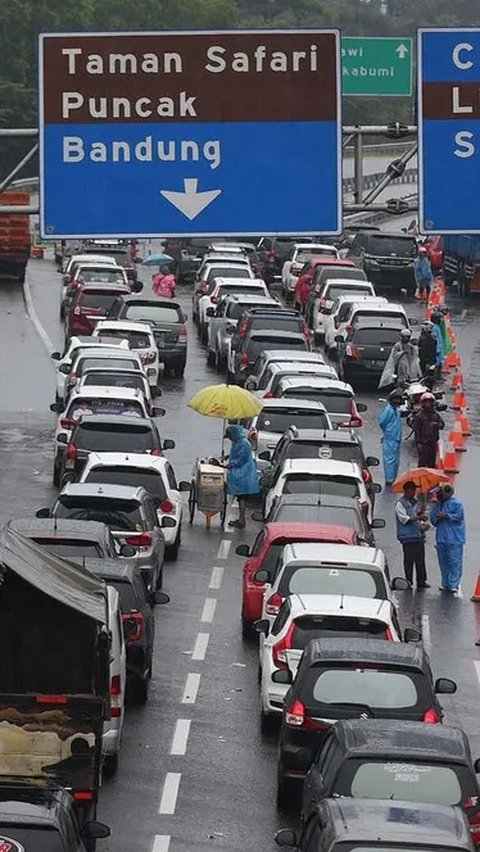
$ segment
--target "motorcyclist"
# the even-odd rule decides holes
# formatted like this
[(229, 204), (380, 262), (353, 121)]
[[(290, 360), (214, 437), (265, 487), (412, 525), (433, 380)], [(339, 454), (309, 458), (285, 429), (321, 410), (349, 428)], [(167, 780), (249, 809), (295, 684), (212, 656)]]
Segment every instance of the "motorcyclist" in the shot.
[(437, 349), (437, 343), (432, 333), (434, 324), (428, 320), (423, 323), (418, 341), (418, 349), (421, 374), (425, 379), (428, 386), (432, 389), (434, 376), (434, 369), (436, 365)]
[(420, 411), (416, 414), (414, 424), (415, 438), (418, 454), (418, 467), (424, 467), (435, 468), (436, 464), (436, 449), (440, 431), (444, 428), (445, 424), (441, 416), (434, 408), (435, 398), (432, 393), (427, 392), (422, 395), (420, 402), (421, 406)]
[(400, 332), (400, 340), (394, 344), (388, 358), (379, 383), (379, 388), (394, 384), (402, 388), (421, 376), (417, 346), (411, 342), (412, 333), (410, 329), (404, 328)]

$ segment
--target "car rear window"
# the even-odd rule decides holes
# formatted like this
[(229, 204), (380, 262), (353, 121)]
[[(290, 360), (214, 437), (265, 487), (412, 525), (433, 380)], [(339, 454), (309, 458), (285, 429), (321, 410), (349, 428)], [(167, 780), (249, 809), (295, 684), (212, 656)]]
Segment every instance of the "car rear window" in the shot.
[[(400, 312), (393, 312), (379, 308), (378, 312), (357, 310), (353, 313), (352, 320), (352, 324), (355, 326), (366, 322), (370, 325), (378, 323), (379, 326), (387, 318), (393, 320), (397, 323), (399, 328), (403, 327), (407, 327), (408, 323), (405, 315)], [(397, 341), (398, 339), (398, 331), (397, 333)]]
[(357, 444), (336, 444), (338, 443), (327, 444), (316, 442), (291, 441), (287, 448), (283, 459), (302, 458), (311, 458), (330, 459), (357, 463), (363, 467), (363, 455), (361, 447)]
[(139, 607), (134, 588), (128, 581), (110, 577), (105, 574), (103, 578), (107, 584), (113, 586), (118, 591), (120, 599), (120, 605), (122, 613), (127, 613)]
[(207, 295), (211, 294), (216, 286), (215, 279), (220, 278), (250, 278), (254, 276), (251, 273), (250, 266), (243, 262), (236, 266), (234, 259), (231, 260), (232, 265), (223, 267), (217, 266), (211, 268), (207, 275), (207, 282), (209, 286), (207, 290)]
[(55, 517), (72, 519), (97, 521), (107, 524), (111, 529), (144, 531), (144, 524), (139, 503), (135, 500), (124, 500), (111, 498), (107, 496), (99, 497), (94, 495), (84, 496), (78, 496), (60, 495), (55, 508)]
[(282, 397), (297, 397), (300, 399), (312, 399), (321, 402), (329, 413), (340, 414), (350, 414), (352, 396), (347, 393), (330, 392), (326, 389), (306, 386), (300, 386), (288, 387), (283, 390)]
[(298, 265), (307, 263), (312, 257), (327, 256), (332, 255), (332, 249), (313, 248), (309, 250), (302, 250), (297, 253), (293, 262)]
[(470, 797), (472, 784), (468, 784), (468, 774), (464, 767), (457, 765), (437, 765), (402, 759), (386, 761), (360, 760), (349, 760), (340, 771), (335, 787), (335, 795), (346, 795), (351, 797), (400, 800), (448, 805), (457, 805)]
[(79, 360), (76, 366), (75, 372), (79, 375), (83, 374), (86, 370), (94, 368), (116, 368), (120, 369), (124, 368), (138, 370), (140, 371), (140, 367), (137, 361), (133, 359), (120, 359), (113, 357), (106, 356), (104, 357), (97, 356), (97, 357), (86, 356), (85, 358)]
[(130, 466), (105, 466), (94, 467), (90, 470), (85, 480), (87, 482), (103, 482), (116, 485), (125, 485), (135, 487), (142, 486), (152, 497), (155, 501), (161, 502), (165, 500), (167, 496), (162, 476), (156, 471), (143, 468), (137, 468)]
[(97, 336), (100, 340), (104, 337), (115, 337), (128, 340), (130, 349), (145, 349), (151, 347), (151, 340), (149, 335), (145, 332), (118, 329), (100, 329)]
[(325, 413), (321, 411), (312, 411), (292, 408), (287, 410), (277, 411), (271, 409), (265, 411), (258, 415), (256, 426), (257, 431), (263, 431), (283, 434), (292, 424), (298, 428), (328, 428), (328, 419)]
[(48, 550), (50, 553), (63, 558), (85, 557), (96, 558), (101, 558), (105, 555), (99, 544), (91, 540), (67, 539), (62, 539), (56, 538), (52, 539), (44, 538), (33, 538), (34, 542)]
[(258, 316), (250, 318), (250, 328), (270, 328), (281, 331), (287, 330), (303, 332), (304, 325), (304, 321), (302, 317), (288, 316), (283, 315), (280, 310), (276, 315), (270, 316)]
[(397, 237), (393, 235), (387, 235), (375, 234), (368, 236), (366, 243), (365, 253), (382, 256), (401, 256), (414, 257), (417, 252), (417, 245), (415, 237), (409, 238)]
[(136, 400), (129, 400), (101, 398), (87, 399), (80, 398), (71, 402), (66, 413), (66, 417), (78, 419), (82, 416), (97, 414), (102, 415), (109, 414), (142, 417), (144, 416), (144, 410), (140, 402)]
[(145, 452), (154, 449), (156, 444), (153, 431), (145, 425), (134, 430), (130, 424), (123, 426), (119, 424), (95, 424), (91, 422), (87, 424), (80, 424), (73, 433), (72, 440), (79, 449), (101, 452)]
[(322, 266), (321, 270), (318, 274), (318, 283), (322, 284), (329, 279), (344, 279), (366, 281), (367, 277), (364, 271), (354, 267), (344, 266), (336, 264), (331, 266)]
[(325, 506), (319, 506), (315, 504), (308, 505), (307, 503), (297, 504), (280, 501), (276, 507), (274, 507), (270, 520), (277, 522), (303, 522), (307, 523), (312, 522), (324, 524), (338, 524), (355, 530), (359, 535), (363, 535), (365, 531), (359, 512), (351, 508), (345, 508)]
[(345, 566), (323, 565), (307, 565), (294, 564), (285, 566), (278, 588), (278, 593), (285, 597), (290, 594), (325, 594), (340, 595), (344, 594), (374, 599), (385, 599), (386, 590), (384, 580), (380, 572), (373, 572), (366, 569)]
[(114, 291), (106, 293), (104, 292), (96, 292), (90, 291), (88, 292), (82, 292), (79, 294), (78, 303), (82, 308), (90, 307), (100, 309), (107, 312), (112, 306), (120, 293)]
[(286, 476), (284, 480), (283, 493), (288, 494), (313, 494), (317, 495), (326, 494), (337, 497), (359, 498), (360, 494), (358, 482), (354, 478), (336, 475), (320, 475), (304, 473), (294, 473)]
[(104, 372), (96, 371), (87, 373), (84, 379), (83, 386), (104, 386), (123, 387), (131, 389), (138, 389), (145, 393), (146, 387), (145, 381), (140, 372), (135, 374), (105, 370)]
[(374, 638), (385, 639), (386, 625), (381, 621), (365, 618), (329, 614), (325, 615), (304, 616), (295, 620), (295, 626), (292, 643), (292, 647), (296, 649), (304, 649), (309, 640), (324, 636), (331, 638), (346, 636), (350, 638)]
[(114, 284), (118, 282), (124, 283), (125, 281), (124, 273), (120, 270), (118, 270), (112, 267), (95, 270), (84, 268), (79, 271), (78, 277), (86, 282), (106, 283), (110, 283)]
[(240, 285), (230, 284), (228, 285), (222, 285), (218, 290), (217, 298), (220, 298), (230, 294), (241, 293), (247, 293), (256, 296), (266, 295), (265, 288), (260, 285)]
[(374, 710), (411, 711), (418, 707), (420, 698), (419, 687), (423, 678), (416, 673), (404, 671), (399, 671), (381, 667), (373, 668), (369, 665), (365, 668), (360, 660), (347, 666), (323, 668), (314, 665), (308, 674), (303, 688), (307, 689), (315, 703), (327, 707), (331, 704), (350, 704), (355, 703), (367, 705)]
[(247, 346), (247, 350), (252, 361), (265, 349), (273, 350), (277, 349), (286, 350), (308, 351), (307, 342), (305, 338), (300, 338), (293, 340), (290, 338), (283, 339), (278, 337), (273, 338), (265, 336), (263, 337), (257, 337), (249, 340)]
[(331, 368), (326, 365), (313, 364), (309, 365), (308, 362), (305, 366), (302, 361), (302, 366), (300, 367), (299, 365), (295, 368), (286, 369), (285, 371), (278, 371), (273, 379), (270, 388), (270, 393), (275, 394), (280, 383), (284, 378), (295, 377), (302, 375), (309, 376), (322, 376), (328, 379), (335, 379), (339, 378), (336, 374), (331, 372)]
[(359, 328), (355, 333), (353, 337), (354, 342), (359, 345), (382, 346), (391, 348), (396, 343), (399, 341), (399, 335), (398, 328), (393, 329), (383, 328)]
[(345, 286), (340, 284), (328, 284), (323, 294), (328, 300), (332, 301), (345, 293), (359, 295), (357, 296), (373, 295), (373, 288), (369, 285), (363, 286), (365, 287), (359, 286), (354, 288)]
[(180, 323), (184, 320), (179, 308), (175, 306), (157, 305), (127, 304), (125, 307), (124, 318), (131, 321), (169, 323)]
[(59, 831), (55, 828), (45, 827), (39, 827), (28, 825), (8, 824), (8, 817), (5, 817), (2, 821), (1, 835), (0, 840), (0, 849), (4, 849), (7, 852), (31, 852), (65, 852), (65, 846), (63, 838)]

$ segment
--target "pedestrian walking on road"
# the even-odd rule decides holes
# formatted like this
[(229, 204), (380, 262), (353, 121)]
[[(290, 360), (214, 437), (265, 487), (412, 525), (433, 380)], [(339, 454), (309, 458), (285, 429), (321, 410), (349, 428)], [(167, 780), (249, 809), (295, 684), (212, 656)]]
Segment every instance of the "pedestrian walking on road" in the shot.
[(426, 247), (419, 247), (417, 256), (414, 261), (413, 265), (415, 280), (417, 285), (418, 295), (419, 299), (428, 301), (432, 284), (434, 280), (434, 276), (430, 262), (428, 258)]
[(432, 507), (430, 513), (430, 520), (436, 531), (436, 544), (438, 561), (441, 573), (441, 583), (440, 590), (456, 592), (460, 586), (463, 570), (463, 556), (466, 537), (464, 505), (454, 495), (454, 487), (446, 482), (437, 489), (437, 502)]
[(427, 516), (423, 508), (417, 500), (416, 495), (417, 485), (412, 481), (407, 481), (403, 487), (403, 495), (395, 506), (397, 539), (401, 544), (403, 549), (404, 567), (405, 576), (409, 583), (413, 586), (413, 573), (415, 567), (416, 575), (416, 585), (419, 590), (430, 587), (427, 578), (425, 563), (425, 533), (428, 528)]
[(246, 431), (241, 425), (229, 425), (224, 434), (232, 443), (232, 447), (227, 464), (227, 493), (237, 497), (239, 509), (239, 516), (237, 520), (229, 522), (229, 526), (242, 529), (246, 526), (245, 514), (247, 497), (260, 493), (259, 479), (252, 446), (248, 439)]
[(415, 441), (418, 453), (418, 467), (424, 467), (435, 468), (436, 464), (436, 459), (437, 445), (440, 431), (444, 428), (444, 422), (440, 415), (434, 408), (435, 398), (432, 393), (427, 392), (421, 395), (420, 402), (421, 406), (420, 411), (416, 414), (414, 423)]
[(402, 423), (399, 408), (402, 401), (402, 392), (397, 389), (389, 394), (386, 405), (378, 417), (378, 421), (383, 434), (382, 440), (383, 448), (383, 461), (385, 481), (385, 485), (391, 485), (397, 476), (399, 466), (400, 458), (402, 434)]
[(442, 369), (445, 358), (445, 349), (444, 340), (442, 332), (442, 323), (444, 319), (440, 312), (436, 312), (431, 315), (431, 320), (433, 324), (432, 334), (436, 342), (436, 364), (437, 378), (438, 380), (442, 379)]
[(431, 321), (427, 320), (422, 325), (418, 341), (418, 347), (421, 376), (426, 378), (429, 383), (433, 378), (433, 370), (430, 368), (435, 368), (437, 355), (437, 343), (432, 333), (433, 325)]

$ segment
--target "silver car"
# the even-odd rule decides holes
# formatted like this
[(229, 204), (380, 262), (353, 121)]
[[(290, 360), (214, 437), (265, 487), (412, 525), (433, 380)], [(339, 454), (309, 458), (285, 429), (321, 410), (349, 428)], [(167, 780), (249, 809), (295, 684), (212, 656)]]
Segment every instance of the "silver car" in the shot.
[(281, 308), (281, 304), (274, 298), (257, 295), (250, 295), (235, 293), (223, 297), (216, 309), (212, 308), (207, 308), (207, 314), (210, 318), (208, 330), (207, 355), (207, 363), (216, 365), (218, 371), (225, 370), (229, 355), (231, 339), (237, 327), (238, 321), (244, 311), (254, 307)]

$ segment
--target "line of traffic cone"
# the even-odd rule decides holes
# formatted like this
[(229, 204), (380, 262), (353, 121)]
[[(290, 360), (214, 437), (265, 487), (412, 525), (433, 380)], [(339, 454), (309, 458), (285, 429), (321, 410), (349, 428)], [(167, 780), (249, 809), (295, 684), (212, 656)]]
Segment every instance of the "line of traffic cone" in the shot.
[(462, 436), (467, 437), (472, 434), (468, 416), (464, 410), (456, 411), (455, 418), (456, 422), (458, 422), (462, 431)]
[(457, 458), (454, 446), (449, 442), (441, 460), (441, 469), (446, 473), (452, 475), (459, 473)]
[(466, 448), (465, 442), (460, 423), (456, 420), (454, 427), (449, 434), (449, 441), (453, 447), (456, 452), (466, 452), (467, 446)]
[(450, 390), (454, 390), (463, 389), (463, 377), (462, 373), (456, 371), (452, 375), (452, 379), (450, 387)]

